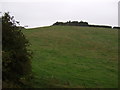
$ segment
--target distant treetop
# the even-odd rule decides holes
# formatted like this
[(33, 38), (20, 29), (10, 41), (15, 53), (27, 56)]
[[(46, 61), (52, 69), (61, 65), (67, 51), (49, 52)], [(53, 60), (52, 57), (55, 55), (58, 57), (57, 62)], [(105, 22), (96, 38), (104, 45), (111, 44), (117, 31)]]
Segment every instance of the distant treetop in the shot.
[[(58, 22), (58, 21), (52, 25), (56, 25), (67, 26), (82, 26), (89, 27), (93, 27), (106, 28), (112, 28), (112, 26), (100, 25), (91, 25), (87, 23), (89, 22), (85, 22), (81, 20), (80, 22), (76, 21), (72, 21), (62, 22)], [(116, 29), (120, 29), (120, 27), (113, 27)]]
[(62, 25), (75, 26), (88, 26), (88, 22), (79, 21), (81, 22), (75, 21), (69, 21), (65, 22), (57, 22), (52, 25)]

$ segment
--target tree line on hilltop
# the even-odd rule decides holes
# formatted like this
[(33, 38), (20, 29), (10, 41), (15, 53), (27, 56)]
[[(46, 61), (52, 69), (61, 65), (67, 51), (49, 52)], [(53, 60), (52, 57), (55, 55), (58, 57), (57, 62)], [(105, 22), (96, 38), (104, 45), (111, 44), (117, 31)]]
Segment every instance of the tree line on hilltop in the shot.
[[(87, 23), (89, 22), (85, 22), (81, 21), (80, 22), (76, 21), (69, 21), (65, 22), (57, 22), (52, 25), (56, 25), (67, 26), (82, 26), (89, 27), (93, 27), (106, 28), (113, 28), (111, 27), (113, 26), (100, 25), (91, 25)], [(120, 27), (113, 27), (115, 29), (120, 29)]]

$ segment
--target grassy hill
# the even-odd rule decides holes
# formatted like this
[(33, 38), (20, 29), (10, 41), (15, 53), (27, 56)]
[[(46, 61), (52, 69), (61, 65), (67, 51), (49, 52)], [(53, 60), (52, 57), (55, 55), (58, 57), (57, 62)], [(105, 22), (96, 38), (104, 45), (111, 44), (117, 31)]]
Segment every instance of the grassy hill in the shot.
[(117, 87), (118, 76), (118, 72), (117, 67), (118, 69), (118, 30), (116, 29), (95, 28), (91, 27), (87, 27), (67, 26), (51, 26), (49, 27), (45, 27), (29, 29), (23, 31), (26, 36), (29, 40), (31, 44), (30, 48), (33, 52), (32, 66), (32, 70), (34, 75), (34, 77), (32, 80), (32, 87), (67, 87), (72, 88), (70, 87), (77, 88), (87, 88), (85, 87), (92, 88), (92, 87), (105, 88), (109, 87), (112, 88)]

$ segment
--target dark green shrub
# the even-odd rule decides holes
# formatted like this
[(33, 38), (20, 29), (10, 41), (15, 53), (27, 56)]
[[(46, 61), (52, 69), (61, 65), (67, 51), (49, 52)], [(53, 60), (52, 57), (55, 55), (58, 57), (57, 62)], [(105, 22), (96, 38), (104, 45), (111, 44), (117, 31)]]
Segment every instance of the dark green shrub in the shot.
[(5, 13), (2, 17), (2, 67), (3, 81), (9, 80), (10, 81), (18, 82), (20, 78), (24, 77), (25, 76), (30, 74), (31, 72), (31, 60), (30, 62), (31, 56), (31, 51), (26, 48), (30, 45), (28, 41), (25, 37), (23, 33), (22, 33), (20, 29), (17, 25), (18, 22), (15, 21), (14, 18), (9, 15), (9, 13)]

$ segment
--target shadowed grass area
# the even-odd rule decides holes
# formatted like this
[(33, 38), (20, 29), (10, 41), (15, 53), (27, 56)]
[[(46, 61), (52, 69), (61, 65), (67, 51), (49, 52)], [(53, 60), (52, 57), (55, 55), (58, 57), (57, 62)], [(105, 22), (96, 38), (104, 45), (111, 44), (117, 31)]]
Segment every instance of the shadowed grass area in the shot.
[(84, 87), (91, 88), (97, 87), (100, 88), (114, 88), (118, 86), (117, 83), (118, 79), (118, 69), (117, 71), (118, 65), (118, 30), (116, 29), (97, 28), (87, 27), (67, 26), (51, 26), (49, 27), (44, 27), (31, 29), (23, 30), (24, 33), (28, 39), (30, 41), (31, 45), (30, 49), (32, 49), (34, 53), (33, 55), (32, 64), (32, 69), (34, 76), (34, 78), (31, 83), (33, 87), (65, 87), (72, 88), (70, 87), (76, 88), (74, 87), (81, 88), (86, 88)]

